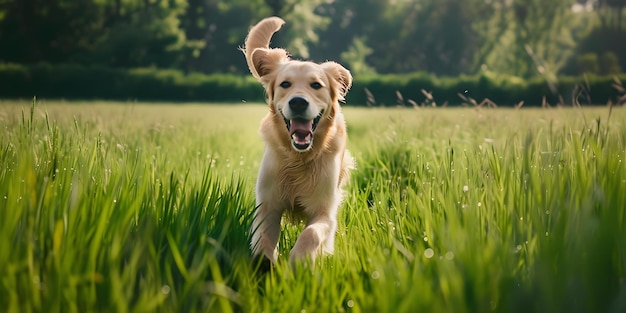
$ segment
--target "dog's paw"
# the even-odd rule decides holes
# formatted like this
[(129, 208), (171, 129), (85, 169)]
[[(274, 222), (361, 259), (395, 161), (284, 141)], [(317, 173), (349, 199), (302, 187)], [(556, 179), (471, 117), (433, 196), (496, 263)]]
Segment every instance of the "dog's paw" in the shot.
[(301, 250), (295, 248), (291, 250), (289, 258), (289, 262), (293, 270), (299, 267), (314, 269), (315, 260), (318, 254), (316, 250)]
[(309, 260), (314, 261), (315, 257), (320, 251), (322, 241), (318, 232), (314, 227), (309, 226), (300, 234), (295, 244), (290, 253), (290, 261), (296, 261)]
[(290, 266), (293, 272), (297, 272), (301, 270), (309, 271), (313, 271), (315, 269), (316, 253), (311, 254), (307, 253), (303, 254), (294, 254), (293, 251), (290, 254), (289, 260)]

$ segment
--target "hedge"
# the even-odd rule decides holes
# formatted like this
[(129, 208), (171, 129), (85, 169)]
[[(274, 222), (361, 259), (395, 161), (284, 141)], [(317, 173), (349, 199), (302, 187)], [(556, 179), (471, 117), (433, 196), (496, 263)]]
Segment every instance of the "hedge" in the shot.
[(253, 101), (262, 101), (264, 96), (263, 88), (251, 77), (218, 74), (208, 75), (195, 73), (187, 74), (177, 70), (164, 70), (148, 68), (124, 70), (101, 67), (87, 67), (76, 65), (56, 65), (42, 64), (30, 66), (11, 64), (0, 64), (0, 98), (31, 98), (35, 96), (48, 99), (78, 99), (85, 100), (96, 99), (158, 101), (198, 101), (215, 102), (248, 100)]
[[(94, 99), (109, 100), (169, 101), (182, 102), (196, 101), (201, 102), (262, 102), (265, 95), (261, 86), (249, 75), (184, 73), (180, 71), (148, 68), (124, 70), (101, 67), (90, 67), (75, 65), (56, 65), (44, 64), (32, 65), (0, 64), (0, 98), (30, 98), (35, 97), (49, 99), (88, 100)], [(605, 104), (610, 100), (614, 102), (623, 95), (614, 85), (626, 83), (626, 75), (615, 76), (560, 77), (552, 89), (544, 78), (525, 80), (516, 77), (488, 74), (454, 77), (437, 77), (424, 73), (405, 74), (391, 74), (377, 75), (366, 77), (355, 77), (353, 86), (346, 99), (347, 104), (384, 106), (407, 105), (432, 105), (433, 101), (439, 104), (457, 105), (470, 102), (469, 97), (479, 102), (487, 98), (500, 106), (513, 106), (523, 101), (526, 106), (541, 105), (543, 99), (553, 105), (558, 103), (571, 104), (574, 98), (584, 104)], [(426, 93), (432, 95), (432, 100), (427, 99)]]
[[(622, 74), (618, 76), (601, 76), (559, 77), (556, 83), (548, 84), (545, 78), (535, 78), (527, 81), (517, 77), (491, 74), (487, 74), (472, 76), (448, 77), (440, 78), (421, 73), (406, 75), (385, 75), (356, 79), (347, 101), (363, 104), (367, 102), (367, 95), (363, 90), (367, 89), (374, 98), (375, 102), (387, 105), (411, 105), (411, 103), (419, 105), (430, 105), (434, 102), (440, 106), (446, 104), (451, 105), (470, 104), (470, 98), (479, 103), (486, 99), (499, 106), (514, 106), (523, 101), (526, 106), (541, 106), (544, 100), (551, 105), (561, 104), (570, 105), (576, 101), (582, 104), (605, 104), (610, 100), (614, 103), (625, 94), (613, 85), (622, 85), (626, 88), (626, 75)], [(432, 100), (428, 100), (425, 93), (432, 95)]]

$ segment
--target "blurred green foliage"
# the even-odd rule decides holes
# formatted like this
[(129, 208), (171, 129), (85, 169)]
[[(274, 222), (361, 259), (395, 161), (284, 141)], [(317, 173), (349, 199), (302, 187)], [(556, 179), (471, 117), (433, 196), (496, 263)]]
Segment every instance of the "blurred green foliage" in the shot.
[(335, 60), (344, 63), (357, 75), (377, 73), (410, 73), (421, 71), (443, 76), (476, 75), (488, 72), (518, 76), (526, 79), (540, 76), (553, 81), (559, 74), (578, 75), (588, 71), (587, 62), (580, 63), (579, 57), (591, 52), (597, 54), (599, 67), (608, 62), (609, 69), (589, 73), (598, 74), (619, 72), (626, 68), (625, 47), (626, 43), (623, 19), (624, 1), (594, 0), (486, 0), (353, 0), (333, 1), (311, 0), (70, 0), (1, 0), (0, 8), (0, 62), (26, 64), (48, 63), (123, 68), (151, 67), (176, 69), (188, 72), (247, 74), (247, 66), (238, 48), (242, 45), (250, 25), (269, 15), (280, 15), (288, 23), (272, 40), (272, 45), (285, 47), (296, 57), (318, 61)]

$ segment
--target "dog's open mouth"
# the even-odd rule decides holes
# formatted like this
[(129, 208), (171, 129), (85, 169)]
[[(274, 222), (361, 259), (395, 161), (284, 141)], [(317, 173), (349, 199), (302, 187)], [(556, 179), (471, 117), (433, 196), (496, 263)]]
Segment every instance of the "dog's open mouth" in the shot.
[(313, 134), (321, 118), (322, 114), (322, 113), (312, 120), (308, 120), (301, 118), (295, 118), (290, 120), (285, 118), (285, 122), (290, 135), (292, 140), (292, 144), (295, 149), (299, 151), (305, 151), (309, 149), (312, 145), (313, 141)]

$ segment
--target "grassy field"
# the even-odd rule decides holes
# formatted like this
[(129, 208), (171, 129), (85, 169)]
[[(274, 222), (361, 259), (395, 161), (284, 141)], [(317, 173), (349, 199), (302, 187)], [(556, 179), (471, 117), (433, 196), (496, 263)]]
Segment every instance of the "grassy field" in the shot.
[(254, 207), (254, 182), (264, 147), (257, 130), (265, 105), (181, 105), (118, 103), (2, 102), (0, 108), (0, 312), (17, 312), (491, 312), (626, 312), (626, 109), (604, 108), (495, 110), (455, 109), (383, 109), (345, 108), (351, 150), (357, 161), (340, 215), (335, 256), (320, 258), (314, 271), (291, 269), (285, 259), (302, 226), (285, 225), (280, 244), (282, 252), (278, 266), (265, 276), (255, 272), (248, 250), (250, 217)]

